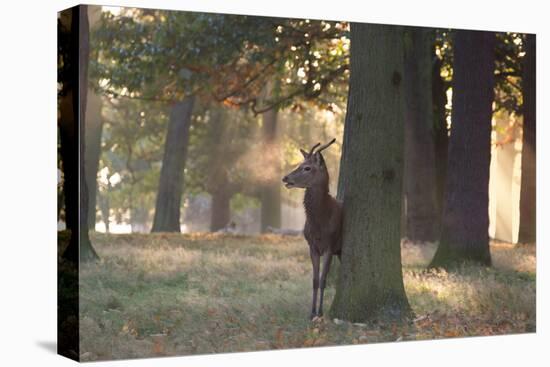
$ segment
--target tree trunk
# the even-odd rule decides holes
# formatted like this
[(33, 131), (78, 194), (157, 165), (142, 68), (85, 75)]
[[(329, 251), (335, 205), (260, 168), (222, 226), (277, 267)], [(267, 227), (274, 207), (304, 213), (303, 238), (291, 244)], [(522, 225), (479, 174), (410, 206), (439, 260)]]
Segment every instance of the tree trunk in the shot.
[(524, 108), (523, 121), (523, 140), (521, 170), (520, 217), (519, 234), (519, 242), (524, 243), (532, 243), (536, 242), (536, 41), (534, 33), (526, 36), (525, 54), (523, 70), (523, 104)]
[(228, 122), (225, 110), (222, 105), (210, 109), (209, 133), (212, 138), (211, 142), (212, 146), (209, 150), (209, 168), (205, 187), (206, 191), (210, 193), (212, 198), (210, 210), (210, 231), (214, 232), (225, 227), (229, 223), (231, 215), (230, 204), (231, 199), (237, 188), (235, 182), (230, 182), (229, 175), (229, 166), (234, 163), (228, 146), (230, 138), (227, 134)]
[(180, 222), (181, 204), (183, 191), (184, 179), (184, 173), (189, 137), (189, 130), (191, 122), (192, 111), (194, 103), (194, 97), (190, 96), (182, 101), (173, 105), (166, 137), (165, 148), (159, 182), (152, 232), (181, 232)]
[(214, 232), (223, 228), (229, 223), (230, 219), (230, 202), (232, 194), (226, 188), (222, 186), (216, 191), (212, 193), (211, 218), (210, 230)]
[(447, 173), (448, 151), (448, 145), (449, 139), (446, 116), (446, 107), (447, 99), (446, 95), (447, 87), (441, 75), (441, 70), (442, 62), (438, 57), (433, 64), (432, 75), (432, 94), (434, 114), (434, 129), (433, 133), (435, 157), (436, 193), (436, 206), (437, 210), (435, 227), (438, 239), (441, 231), (441, 220), (443, 213), (445, 186)]
[(433, 29), (423, 28), (408, 28), (406, 32), (405, 45), (404, 91), (405, 101), (405, 143), (404, 184), (406, 199), (406, 237), (413, 242), (435, 241), (436, 205), (435, 158), (433, 135), (432, 76), (432, 68), (434, 33)]
[[(336, 199), (343, 202), (345, 194), (346, 180), (346, 175), (343, 168), (342, 159), (346, 156), (347, 152), (347, 148), (350, 144), (349, 140), (352, 138), (344, 132), (341, 151), (341, 157), (339, 173), (338, 177), (337, 192)], [(349, 108), (349, 104), (351, 93), (351, 87), (348, 86), (347, 104), (347, 108)], [(347, 114), (346, 117), (347, 120)], [(403, 220), (403, 214), (402, 217)]]
[(351, 23), (351, 69), (350, 88), (344, 134), (344, 154), (340, 160), (344, 187), (341, 191), (344, 197), (343, 246), (342, 260), (335, 298), (331, 308), (331, 317), (357, 322), (407, 319), (411, 313), (403, 285), (400, 245), (400, 234), (404, 136), (403, 67), (403, 32), (401, 27), (367, 24)]
[(263, 135), (265, 151), (264, 157), (266, 166), (269, 173), (267, 180), (261, 187), (261, 232), (265, 233), (268, 226), (275, 228), (280, 228), (281, 224), (281, 187), (280, 180), (282, 176), (281, 163), (281, 155), (280, 146), (277, 140), (277, 110), (273, 109), (263, 113)]
[(87, 13), (87, 6), (79, 6), (72, 9), (71, 34), (71, 43), (67, 61), (70, 65), (67, 80), (63, 80), (65, 95), (61, 100), (60, 113), (60, 130), (61, 150), (64, 172), (64, 185), (67, 227), (71, 232), (71, 239), (62, 257), (74, 262), (91, 260), (99, 258), (93, 248), (89, 238), (88, 229), (88, 199), (85, 175), (85, 153), (84, 144), (78, 144), (85, 139), (85, 115), (88, 84), (87, 79), (89, 52), (89, 31)]
[(88, 104), (86, 112), (86, 138), (85, 142), (86, 156), (86, 160), (85, 164), (86, 170), (86, 181), (88, 189), (88, 199), (89, 201), (88, 210), (89, 228), (95, 230), (96, 216), (97, 179), (97, 175), (101, 151), (101, 140), (103, 124), (101, 113), (101, 99), (94, 91), (88, 90)]
[(448, 268), (466, 260), (474, 261), (486, 265), (491, 265), (488, 237), (489, 218), (488, 211), (488, 199), (492, 106), (494, 95), (494, 55), (495, 35), (491, 32), (469, 31), (455, 30), (454, 47), (452, 119), (445, 203), (440, 244), (430, 266)]

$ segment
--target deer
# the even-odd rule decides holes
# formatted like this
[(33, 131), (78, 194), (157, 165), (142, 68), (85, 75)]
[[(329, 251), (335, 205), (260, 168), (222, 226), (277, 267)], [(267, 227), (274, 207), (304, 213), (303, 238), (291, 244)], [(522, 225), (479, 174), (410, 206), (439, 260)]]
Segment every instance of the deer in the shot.
[[(329, 194), (329, 176), (326, 164), (321, 152), (334, 143), (336, 139), (332, 140), (324, 145), (318, 143), (311, 148), (309, 152), (299, 149), (304, 159), (293, 171), (283, 177), (282, 181), (288, 189), (297, 188), (306, 189), (303, 201), (306, 218), (303, 234), (308, 244), (313, 271), (313, 278), (312, 301), (310, 320), (323, 317), (323, 300), (326, 283), (332, 260), (334, 254), (341, 260), (342, 242), (342, 203)], [(321, 275), (319, 279), (321, 257), (323, 259)], [(317, 298), (320, 287), (319, 306), (317, 309)]]

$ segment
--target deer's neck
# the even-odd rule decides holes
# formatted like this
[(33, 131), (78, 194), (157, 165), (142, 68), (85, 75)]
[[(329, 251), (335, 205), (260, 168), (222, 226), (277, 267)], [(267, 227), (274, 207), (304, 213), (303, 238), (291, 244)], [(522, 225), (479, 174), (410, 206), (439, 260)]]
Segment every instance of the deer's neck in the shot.
[(326, 216), (326, 212), (328, 204), (329, 198), (330, 198), (328, 184), (328, 177), (327, 180), (321, 184), (306, 188), (304, 199), (304, 205), (306, 217), (309, 222), (313, 224), (319, 224), (322, 217)]

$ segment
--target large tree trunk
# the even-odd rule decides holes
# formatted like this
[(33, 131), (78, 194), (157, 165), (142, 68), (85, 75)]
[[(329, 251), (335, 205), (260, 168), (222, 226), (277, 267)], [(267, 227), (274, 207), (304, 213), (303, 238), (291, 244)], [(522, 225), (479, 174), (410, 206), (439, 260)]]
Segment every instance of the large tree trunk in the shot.
[(350, 88), (344, 134), (344, 153), (341, 160), (341, 165), (344, 188), (339, 190), (344, 202), (343, 241), (342, 261), (335, 298), (331, 310), (331, 317), (358, 322), (392, 319), (399, 320), (409, 317), (411, 312), (405, 292), (402, 275), (400, 244), (400, 229), (404, 139), (403, 66), (403, 32), (401, 27), (351, 23), (351, 69)]
[(263, 113), (263, 126), (264, 152), (265, 166), (269, 174), (266, 181), (261, 188), (261, 233), (266, 232), (268, 226), (275, 228), (280, 228), (281, 224), (281, 189), (280, 178), (282, 177), (281, 168), (281, 152), (277, 137), (277, 110), (273, 109)]
[(447, 173), (448, 153), (448, 145), (449, 139), (446, 116), (446, 107), (447, 99), (446, 95), (447, 87), (441, 75), (441, 70), (442, 62), (438, 57), (433, 64), (432, 73), (432, 94), (434, 114), (434, 125), (433, 133), (435, 157), (436, 193), (436, 201), (437, 211), (435, 228), (438, 238), (441, 231), (441, 220), (443, 212), (445, 187)]
[(469, 31), (455, 30), (454, 43), (453, 88), (451, 134), (449, 144), (449, 157), (445, 201), (440, 244), (430, 266), (448, 268), (466, 260), (474, 261), (486, 265), (491, 265), (488, 237), (489, 216), (488, 211), (488, 199), (492, 106), (494, 95), (494, 55), (495, 35), (491, 32)]
[[(84, 144), (78, 144), (85, 141), (85, 115), (88, 84), (87, 79), (89, 52), (89, 30), (87, 12), (87, 6), (79, 6), (72, 9), (71, 33), (72, 37), (70, 49), (68, 56), (71, 60), (66, 60), (70, 64), (67, 80), (63, 80), (65, 95), (62, 99), (60, 109), (60, 131), (61, 153), (64, 175), (64, 185), (67, 227), (71, 232), (71, 239), (62, 257), (74, 262), (91, 260), (99, 257), (93, 248), (89, 238), (88, 229), (88, 193), (85, 175), (85, 151)], [(78, 81), (78, 86), (74, 83)]]
[(523, 123), (523, 140), (521, 170), (520, 219), (519, 234), (519, 242), (526, 243), (532, 243), (536, 242), (536, 39), (534, 34), (528, 34), (526, 37), (525, 54), (522, 85), (523, 85), (523, 104), (524, 108)]
[(405, 45), (404, 91), (405, 101), (405, 145), (404, 184), (406, 200), (406, 237), (413, 242), (435, 241), (436, 237), (435, 231), (436, 215), (436, 203), (435, 160), (433, 134), (432, 77), (432, 69), (434, 30), (426, 28), (408, 28), (406, 32)]
[(152, 232), (181, 232), (180, 222), (181, 204), (183, 191), (184, 179), (184, 171), (188, 147), (189, 137), (189, 130), (191, 122), (192, 111), (194, 103), (194, 96), (189, 96), (181, 102), (175, 103), (172, 107), (168, 129), (166, 137), (165, 147), (160, 176)]

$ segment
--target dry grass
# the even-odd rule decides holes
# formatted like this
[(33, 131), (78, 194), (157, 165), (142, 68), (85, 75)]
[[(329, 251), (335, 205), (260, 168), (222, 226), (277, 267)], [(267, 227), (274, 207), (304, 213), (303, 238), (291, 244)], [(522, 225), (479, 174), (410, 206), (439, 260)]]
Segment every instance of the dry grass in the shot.
[[(418, 318), (409, 325), (376, 327), (323, 320), (312, 324), (308, 319), (311, 280), (309, 256), (305, 242), (299, 238), (272, 236), (252, 237), (213, 235), (170, 235), (166, 234), (136, 235), (96, 235), (92, 239), (102, 261), (81, 266), (80, 298), (81, 324), (81, 359), (96, 360), (257, 350), (311, 346), (439, 338), (445, 337), (529, 332), (535, 329), (535, 255), (533, 247), (517, 247), (501, 244), (491, 245), (495, 268), (465, 266), (453, 273), (423, 271), (436, 247), (403, 245), (404, 280), (409, 300)], [(330, 305), (334, 290), (328, 287), (326, 306)]]

